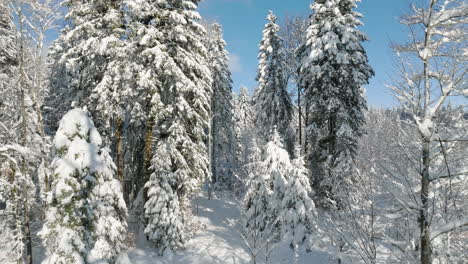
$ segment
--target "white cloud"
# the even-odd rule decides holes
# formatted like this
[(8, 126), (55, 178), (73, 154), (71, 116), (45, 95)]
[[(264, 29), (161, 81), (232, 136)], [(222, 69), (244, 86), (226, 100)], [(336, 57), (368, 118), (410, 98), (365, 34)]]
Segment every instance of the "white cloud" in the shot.
[(238, 55), (234, 54), (229, 54), (229, 59), (228, 63), (230, 71), (233, 73), (239, 73), (243, 71), (243, 68), (241, 63), (240, 58)]

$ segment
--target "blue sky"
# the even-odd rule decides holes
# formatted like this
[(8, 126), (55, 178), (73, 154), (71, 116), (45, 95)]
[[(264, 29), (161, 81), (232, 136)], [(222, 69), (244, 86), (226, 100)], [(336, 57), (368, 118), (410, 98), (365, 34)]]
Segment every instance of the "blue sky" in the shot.
[[(261, 39), (266, 16), (271, 9), (280, 19), (286, 16), (308, 15), (310, 11), (309, 7), (313, 0), (204, 0), (199, 6), (199, 12), (205, 19), (218, 21), (224, 28), (224, 37), (228, 44), (227, 48), (231, 57), (231, 70), (233, 74), (234, 86), (234, 91), (238, 91), (241, 84), (246, 85), (251, 92), (256, 86), (255, 78), (257, 67), (258, 44)], [(391, 42), (404, 42), (406, 37), (405, 28), (398, 23), (398, 17), (409, 10), (410, 0), (362, 0), (357, 10), (364, 15), (363, 21), (365, 25), (360, 29), (368, 35), (370, 41), (364, 44), (371, 63), (376, 73), (370, 84), (366, 87), (369, 103), (375, 106), (395, 106), (392, 96), (388, 94), (388, 90), (384, 85), (390, 82), (389, 78), (394, 70), (392, 59), (392, 53), (389, 47)]]

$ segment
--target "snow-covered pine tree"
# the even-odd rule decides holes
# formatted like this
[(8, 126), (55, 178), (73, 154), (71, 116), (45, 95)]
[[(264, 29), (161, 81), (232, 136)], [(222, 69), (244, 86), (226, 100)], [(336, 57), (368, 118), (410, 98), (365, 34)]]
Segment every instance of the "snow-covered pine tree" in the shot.
[(177, 160), (171, 153), (178, 153), (172, 138), (160, 143), (155, 151), (152, 163), (152, 167), (153, 173), (146, 185), (148, 199), (145, 205), (145, 215), (148, 220), (145, 231), (148, 238), (159, 250), (159, 254), (163, 256), (165, 249), (183, 249), (188, 238), (189, 231), (182, 210), (178, 194), (174, 187), (177, 183), (176, 180), (178, 176), (176, 171), (172, 168), (179, 166), (180, 162), (184, 162), (183, 157), (179, 155)]
[[(288, 153), (283, 147), (279, 133), (274, 129), (271, 139), (265, 147), (260, 159), (255, 154), (260, 151), (258, 148), (252, 152), (255, 158), (260, 160), (254, 162), (251, 167), (251, 177), (246, 195), (244, 199), (244, 227), (252, 245), (261, 248), (270, 243), (280, 235), (284, 215), (282, 206), (288, 186), (287, 178), (291, 165)], [(270, 247), (266, 246), (267, 254), (268, 257)]]
[(209, 64), (213, 81), (212, 86), (213, 93), (211, 101), (212, 114), (211, 121), (211, 164), (212, 182), (217, 185), (227, 187), (233, 185), (234, 153), (233, 114), (232, 91), (232, 80), (230, 71), (228, 65), (228, 53), (226, 50), (226, 43), (223, 38), (222, 26), (216, 22), (212, 27), (208, 36), (208, 44)]
[(333, 170), (341, 163), (347, 161), (356, 155), (357, 140), (363, 133), (362, 127), (365, 121), (363, 111), (368, 107), (363, 93), (362, 86), (368, 83), (374, 72), (368, 63), (368, 59), (362, 44), (368, 38), (356, 28), (362, 24), (359, 19), (362, 15), (354, 11), (359, 0), (317, 0), (311, 6), (313, 13), (308, 31), (306, 44), (303, 48), (301, 56), (303, 60), (300, 69), (299, 79), (301, 87), (305, 88), (305, 98), (306, 110), (309, 114), (307, 120), (307, 152), (310, 174), (314, 180), (313, 184), (318, 198), (317, 203), (324, 205), (328, 199), (337, 200), (339, 190), (333, 190), (332, 182), (347, 181), (340, 175)]
[(267, 17), (267, 23), (263, 31), (263, 38), (260, 43), (258, 72), (256, 77), (259, 84), (254, 94), (255, 122), (259, 127), (259, 138), (267, 143), (275, 126), (285, 143), (285, 147), (292, 156), (294, 145), (294, 132), (291, 127), (291, 121), (294, 113), (292, 103), (287, 91), (287, 84), (284, 54), (282, 40), (279, 34), (280, 27), (275, 23), (277, 18), (271, 10)]
[(250, 163), (246, 165), (248, 168), (249, 177), (250, 177), (243, 203), (242, 218), (243, 222), (242, 223), (246, 236), (250, 240), (249, 243), (253, 249), (259, 250), (264, 247), (265, 243), (269, 240), (267, 229), (268, 228), (267, 223), (270, 199), (272, 192), (270, 184), (271, 180), (270, 176), (262, 173), (261, 164), (261, 151), (254, 140), (250, 146), (251, 148)]
[[(14, 81), (16, 74), (18, 62), (17, 59), (18, 48), (17, 41), (17, 32), (12, 20), (12, 14), (7, 1), (1, 1), (0, 4), (0, 119), (4, 125), (9, 127), (13, 123), (8, 124), (4, 122), (17, 122), (13, 115), (16, 115), (16, 111), (13, 110), (17, 102), (11, 99), (11, 95), (16, 94), (14, 90)], [(0, 143), (2, 143), (1, 138)]]
[(37, 154), (28, 149), (17, 144), (7, 145), (0, 144), (0, 229), (0, 252), (5, 252), (5, 257), (9, 260), (19, 263), (32, 263), (32, 248), (28, 236), (31, 237), (30, 226), (30, 216), (31, 208), (34, 203), (34, 199), (35, 193), (34, 188), (34, 184), (29, 174), (25, 173), (26, 169), (23, 165), (23, 161), (28, 158), (32, 158)]
[(267, 220), (271, 226), (273, 232), (280, 232), (280, 229), (276, 228), (281, 226), (283, 221), (281, 213), (283, 208), (282, 207), (284, 197), (285, 199), (285, 194), (288, 188), (288, 175), (291, 168), (290, 158), (288, 152), (284, 149), (281, 137), (275, 127), (269, 141), (264, 148), (262, 156), (262, 173), (268, 175), (271, 180), (269, 184), (271, 187), (272, 195), (269, 204), (269, 218)]
[[(286, 60), (285, 64), (288, 77), (288, 91), (293, 93), (295, 96), (297, 109), (296, 109), (297, 118), (295, 118), (294, 127), (296, 127), (297, 135), (296, 142), (300, 142), (301, 150), (304, 150), (304, 122), (306, 114), (303, 107), (303, 90), (298, 81), (299, 75), (298, 68), (302, 60), (298, 55), (305, 43), (307, 34), (306, 34), (309, 23), (309, 19), (302, 16), (285, 17), (282, 24), (281, 29), (279, 33), (283, 40)], [(296, 89), (296, 92), (291, 92)]]
[(248, 89), (244, 86), (241, 85), (239, 95), (235, 96), (234, 100), (234, 111), (233, 115), (234, 121), (234, 130), (236, 143), (235, 144), (235, 162), (237, 169), (237, 175), (243, 179), (247, 178), (248, 174), (244, 170), (245, 166), (249, 163), (249, 155), (250, 157), (249, 149), (252, 138), (254, 138), (253, 127), (253, 120), (254, 116), (253, 111), (252, 102), (251, 98), (248, 93)]
[[(159, 103), (152, 105), (155, 125), (155, 149), (153, 162), (161, 157), (156, 155), (163, 148), (170, 149), (165, 160), (173, 164), (170, 168), (166, 166), (171, 173), (155, 168), (161, 164), (153, 165), (154, 172), (146, 185), (148, 192), (145, 207), (147, 222), (146, 233), (157, 246), (163, 237), (182, 238), (180, 242), (164, 241), (165, 245), (169, 246), (183, 244), (191, 231), (189, 226), (193, 220), (191, 216), (190, 200), (191, 196), (196, 194), (210, 174), (206, 141), (209, 128), (211, 101), (211, 75), (208, 65), (207, 52), (203, 42), (205, 30), (198, 22), (200, 16), (196, 11), (198, 0), (176, 0), (172, 1), (162, 1), (160, 17), (154, 22), (159, 31), (160, 41), (169, 56), (163, 61), (158, 77), (161, 82), (161, 91), (155, 95)], [(166, 217), (153, 211), (158, 209), (157, 199), (158, 193), (151, 191), (151, 187), (164, 184), (166, 194), (170, 197), (177, 197), (179, 205), (173, 213), (180, 215), (183, 228), (176, 229), (186, 234), (168, 234), (172, 229), (167, 229), (163, 222), (159, 222), (155, 217)], [(168, 210), (163, 210), (161, 214), (168, 214)]]
[(159, 97), (161, 91), (160, 73), (162, 61), (168, 56), (161, 42), (161, 35), (156, 23), (162, 15), (162, 7), (165, 1), (148, 0), (142, 1), (124, 0), (121, 9), (125, 16), (126, 38), (113, 40), (114, 44), (110, 46), (107, 52), (109, 56), (109, 62), (102, 80), (93, 91), (92, 97), (94, 98), (97, 112), (95, 113), (108, 129), (113, 140), (112, 144), (116, 158), (116, 164), (118, 168), (118, 178), (125, 183), (126, 196), (131, 202), (143, 188), (150, 175), (149, 169), (152, 153), (154, 116), (150, 113), (162, 106)]
[[(158, 109), (155, 120), (158, 131), (157, 143), (172, 138), (177, 150), (173, 155), (182, 155), (184, 161), (178, 171), (177, 181), (180, 198), (185, 199), (190, 195), (196, 193), (209, 175), (207, 151), (205, 143), (207, 138), (206, 133), (209, 124), (211, 99), (212, 91), (211, 86), (212, 80), (207, 61), (207, 51), (203, 44), (204, 28), (198, 23), (200, 16), (196, 10), (199, 0), (176, 0), (168, 3), (163, 10), (164, 17), (161, 21), (164, 25), (161, 29), (163, 38), (162, 43), (167, 50), (169, 57), (162, 65), (164, 71), (162, 75), (162, 90), (160, 96), (164, 109)], [(174, 32), (174, 28), (181, 29)]]
[(242, 130), (250, 129), (253, 124), (253, 118), (254, 116), (252, 106), (252, 99), (250, 95), (247, 87), (242, 85), (240, 88), (239, 94), (235, 97), (235, 102), (234, 107), (235, 105), (234, 117), (236, 125), (236, 131), (238, 130), (237, 134), (241, 134)]
[[(94, 114), (96, 107), (93, 100), (90, 100), (91, 93), (102, 80), (109, 62), (109, 57), (114, 51), (124, 32), (122, 16), (119, 10), (122, 0), (110, 1), (99, 1), (87, 0), (83, 1), (65, 0), (62, 4), (67, 8), (68, 12), (65, 18), (69, 23), (61, 33), (59, 39), (52, 44), (49, 53), (51, 72), (48, 96), (46, 100), (45, 114), (47, 117), (48, 133), (53, 134), (60, 118), (72, 108), (73, 101), (75, 107), (87, 106), (90, 111)], [(101, 128), (101, 120), (96, 119), (96, 125)]]
[(114, 178), (115, 172), (115, 165), (109, 155), (108, 149), (102, 147), (102, 140), (87, 111), (78, 108), (69, 111), (61, 120), (54, 141), (56, 156), (52, 164), (54, 170), (51, 190), (48, 196), (48, 205), (46, 221), (40, 235), (44, 240), (48, 256), (44, 263), (93, 263), (98, 260), (104, 263), (113, 263), (118, 255), (124, 248), (127, 229), (126, 217), (127, 213), (120, 183)]
[(305, 166), (304, 158), (302, 157), (300, 148), (296, 145), (295, 152), (296, 158), (293, 160), (287, 175), (287, 184), (281, 206), (281, 211), (280, 215), (282, 220), (281, 226), (282, 240), (290, 244), (291, 248), (294, 250), (296, 259), (297, 259), (297, 248), (304, 243), (311, 242), (311, 234), (316, 228), (314, 219), (315, 211), (315, 205), (310, 196), (312, 192), (307, 170)]

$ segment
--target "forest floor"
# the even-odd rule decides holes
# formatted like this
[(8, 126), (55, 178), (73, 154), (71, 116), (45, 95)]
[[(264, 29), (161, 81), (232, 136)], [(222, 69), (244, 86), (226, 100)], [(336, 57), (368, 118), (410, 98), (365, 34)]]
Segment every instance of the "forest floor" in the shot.
[[(144, 264), (148, 263), (157, 264), (248, 264), (253, 263), (247, 246), (241, 236), (236, 229), (232, 227), (228, 219), (235, 221), (239, 220), (240, 214), (239, 207), (242, 203), (233, 198), (231, 194), (226, 194), (218, 193), (213, 199), (208, 200), (205, 192), (195, 201), (194, 210), (196, 215), (204, 228), (197, 233), (189, 242), (185, 251), (174, 253), (166, 251), (163, 257), (158, 256), (157, 251), (146, 245), (143, 241), (137, 242), (137, 247), (128, 251), (128, 258), (121, 258), (121, 264)], [(289, 246), (279, 243), (272, 251), (270, 258), (270, 264), (293, 264), (293, 253)], [(313, 252), (307, 253), (302, 249), (299, 255), (298, 264), (313, 264), (317, 263), (321, 264), (336, 263), (332, 257), (320, 252)], [(257, 259), (257, 264), (265, 263), (265, 255), (260, 253)]]
[[(121, 255), (116, 264), (249, 264), (253, 263), (248, 247), (239, 233), (228, 220), (229, 219), (236, 223), (240, 217), (240, 208), (241, 202), (237, 200), (229, 193), (217, 193), (211, 200), (207, 199), (206, 192), (204, 192), (195, 200), (194, 207), (194, 213), (203, 228), (188, 242), (186, 250), (174, 253), (168, 249), (163, 256), (159, 256), (157, 250), (153, 248), (146, 242), (141, 230), (139, 235), (135, 235), (135, 247), (129, 249), (126, 253)], [(299, 250), (299, 256), (297, 264), (330, 264), (337, 263), (332, 256), (322, 252), (316, 251), (306, 253), (304, 249)], [(294, 263), (293, 251), (284, 243), (278, 243), (271, 251), (269, 264), (290, 264)], [(34, 264), (40, 264), (44, 257), (44, 250), (39, 247), (34, 247)], [(257, 257), (257, 264), (266, 264), (265, 252), (261, 252)]]

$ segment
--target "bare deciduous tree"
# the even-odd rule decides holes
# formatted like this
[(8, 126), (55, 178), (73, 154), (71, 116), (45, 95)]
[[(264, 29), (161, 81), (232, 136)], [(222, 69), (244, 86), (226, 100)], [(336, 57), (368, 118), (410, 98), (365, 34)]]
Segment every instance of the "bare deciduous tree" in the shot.
[[(437, 156), (444, 152), (440, 139), (450, 139), (452, 133), (440, 133), (441, 124), (437, 119), (441, 112), (442, 108), (448, 101), (449, 97), (463, 94), (466, 88), (467, 56), (466, 50), (467, 38), (466, 24), (468, 20), (468, 6), (466, 1), (450, 0), (432, 0), (420, 5), (412, 5), (410, 13), (402, 17), (401, 23), (408, 27), (409, 35), (409, 42), (401, 45), (394, 45), (394, 49), (400, 61), (400, 72), (393, 85), (388, 86), (402, 105), (404, 110), (411, 115), (411, 123), (418, 132), (420, 153), (417, 154), (421, 161), (416, 168), (420, 178), (417, 194), (418, 222), (420, 230), (419, 244), (420, 262), (424, 264), (430, 264), (433, 260), (433, 246), (434, 232), (438, 234), (437, 222), (434, 218), (434, 207), (437, 202), (434, 195), (440, 185), (439, 181), (444, 179), (435, 175), (436, 171), (434, 167), (438, 164)], [(468, 223), (468, 219), (453, 219), (449, 229), (453, 230)], [(446, 167), (447, 173), (459, 169)]]

